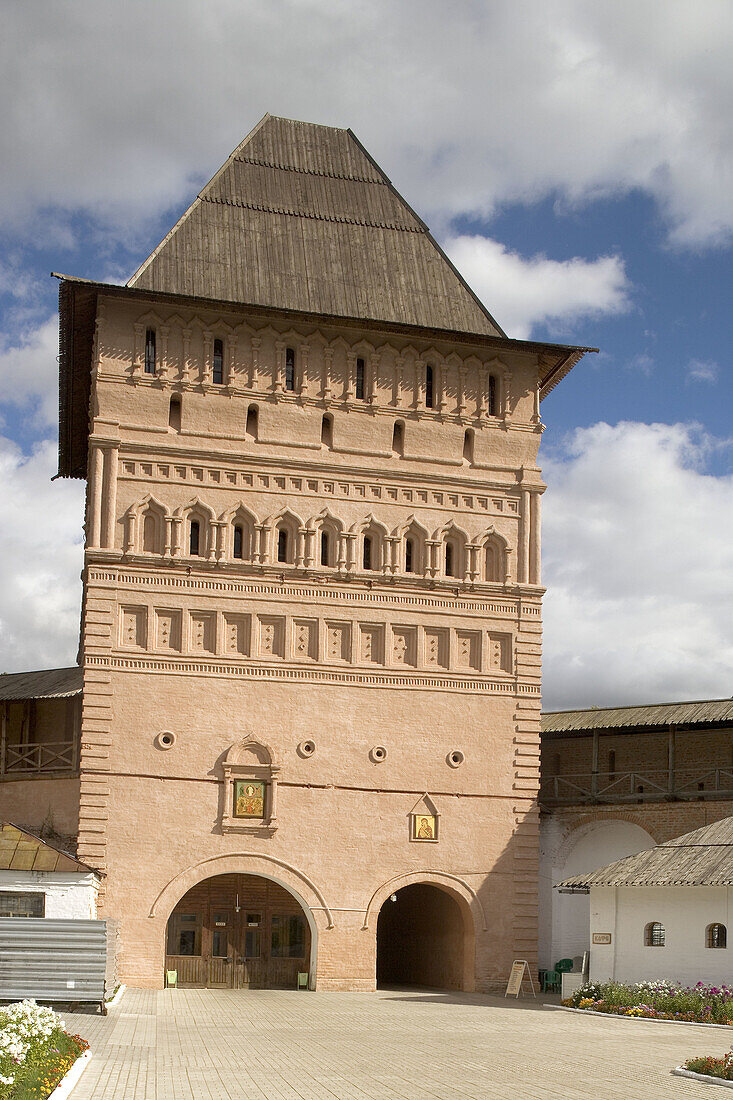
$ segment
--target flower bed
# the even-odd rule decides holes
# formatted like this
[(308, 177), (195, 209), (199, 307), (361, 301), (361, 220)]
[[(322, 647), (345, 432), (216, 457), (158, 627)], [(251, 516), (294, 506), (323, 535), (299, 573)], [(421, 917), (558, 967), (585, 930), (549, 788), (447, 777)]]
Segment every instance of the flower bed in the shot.
[(56, 1087), (88, 1045), (84, 1039), (66, 1032), (63, 1022), (57, 1013), (30, 1000), (25, 1000), (0, 1008), (0, 1100), (45, 1100)]
[(689, 1059), (684, 1063), (682, 1068), (695, 1073), (728, 1081), (733, 1081), (733, 1051), (729, 1051), (726, 1055), (718, 1058), (711, 1056), (694, 1057)]
[(733, 989), (726, 986), (707, 986), (700, 983), (693, 988), (660, 981), (652, 981), (627, 985), (615, 982), (601, 983), (587, 983), (574, 992), (571, 997), (563, 1001), (564, 1006), (589, 1011), (631, 1017), (729, 1025), (733, 1025)]

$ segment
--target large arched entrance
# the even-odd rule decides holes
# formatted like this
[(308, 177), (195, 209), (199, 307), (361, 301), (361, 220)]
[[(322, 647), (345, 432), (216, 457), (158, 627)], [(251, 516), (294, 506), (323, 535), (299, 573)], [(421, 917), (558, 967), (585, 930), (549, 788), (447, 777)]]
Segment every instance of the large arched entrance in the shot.
[(166, 970), (176, 970), (178, 986), (225, 988), (296, 988), (298, 974), (310, 972), (311, 930), (302, 906), (292, 894), (277, 882), (261, 876), (241, 874), (222, 874), (204, 880), (191, 888), (176, 905), (169, 918), (166, 931)]
[(466, 944), (466, 929), (464, 915), (458, 901), (447, 891), (428, 883), (415, 883), (397, 890), (382, 904), (377, 921), (377, 986), (408, 985), (459, 990), (464, 988)]

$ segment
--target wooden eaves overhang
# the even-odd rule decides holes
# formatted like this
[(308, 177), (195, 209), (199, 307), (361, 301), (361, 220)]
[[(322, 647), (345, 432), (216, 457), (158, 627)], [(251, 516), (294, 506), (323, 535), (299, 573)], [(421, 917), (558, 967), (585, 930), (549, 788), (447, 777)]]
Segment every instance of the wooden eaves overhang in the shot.
[(713, 730), (733, 727), (733, 698), (684, 702), (662, 703), (609, 708), (593, 708), (542, 713), (542, 740), (561, 738), (586, 737), (594, 733), (613, 734), (659, 733), (673, 729), (679, 732), (698, 730)]
[(565, 345), (512, 339), (502, 336), (410, 325), (393, 322), (315, 313), (183, 295), (87, 280), (54, 272), (53, 277), (59, 278), (59, 477), (86, 478), (92, 357), (92, 353), (99, 295), (151, 303), (156, 302), (175, 308), (212, 308), (245, 315), (250, 319), (261, 319), (264, 324), (280, 320), (288, 327), (307, 325), (321, 328), (354, 326), (366, 335), (370, 333), (403, 337), (408, 340), (448, 341), (469, 347), (492, 349), (499, 355), (503, 352), (520, 352), (538, 355), (541, 370), (540, 397), (545, 398), (587, 352), (597, 352), (597, 348)]

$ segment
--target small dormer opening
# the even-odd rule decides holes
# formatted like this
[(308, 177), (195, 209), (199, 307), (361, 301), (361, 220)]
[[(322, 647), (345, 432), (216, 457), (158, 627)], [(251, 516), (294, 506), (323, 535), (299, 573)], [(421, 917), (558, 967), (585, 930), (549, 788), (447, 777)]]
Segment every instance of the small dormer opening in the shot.
[(215, 385), (222, 385), (224, 381), (224, 347), (222, 339), (215, 339), (213, 347), (212, 380)]
[(145, 353), (144, 370), (146, 374), (155, 375), (156, 371), (156, 331), (152, 328), (146, 329), (145, 348)]
[(169, 428), (180, 433), (181, 427), (182, 407), (181, 396), (177, 394), (173, 394), (170, 399), (169, 410)]

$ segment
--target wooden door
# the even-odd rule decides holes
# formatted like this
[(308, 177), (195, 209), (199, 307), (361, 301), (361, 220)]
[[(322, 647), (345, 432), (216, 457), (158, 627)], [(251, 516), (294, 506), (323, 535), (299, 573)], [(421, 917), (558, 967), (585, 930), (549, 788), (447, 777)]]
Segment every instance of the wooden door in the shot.
[(209, 909), (208, 948), (208, 986), (215, 988), (232, 988), (235, 980), (236, 925), (233, 910), (220, 908), (213, 905)]

